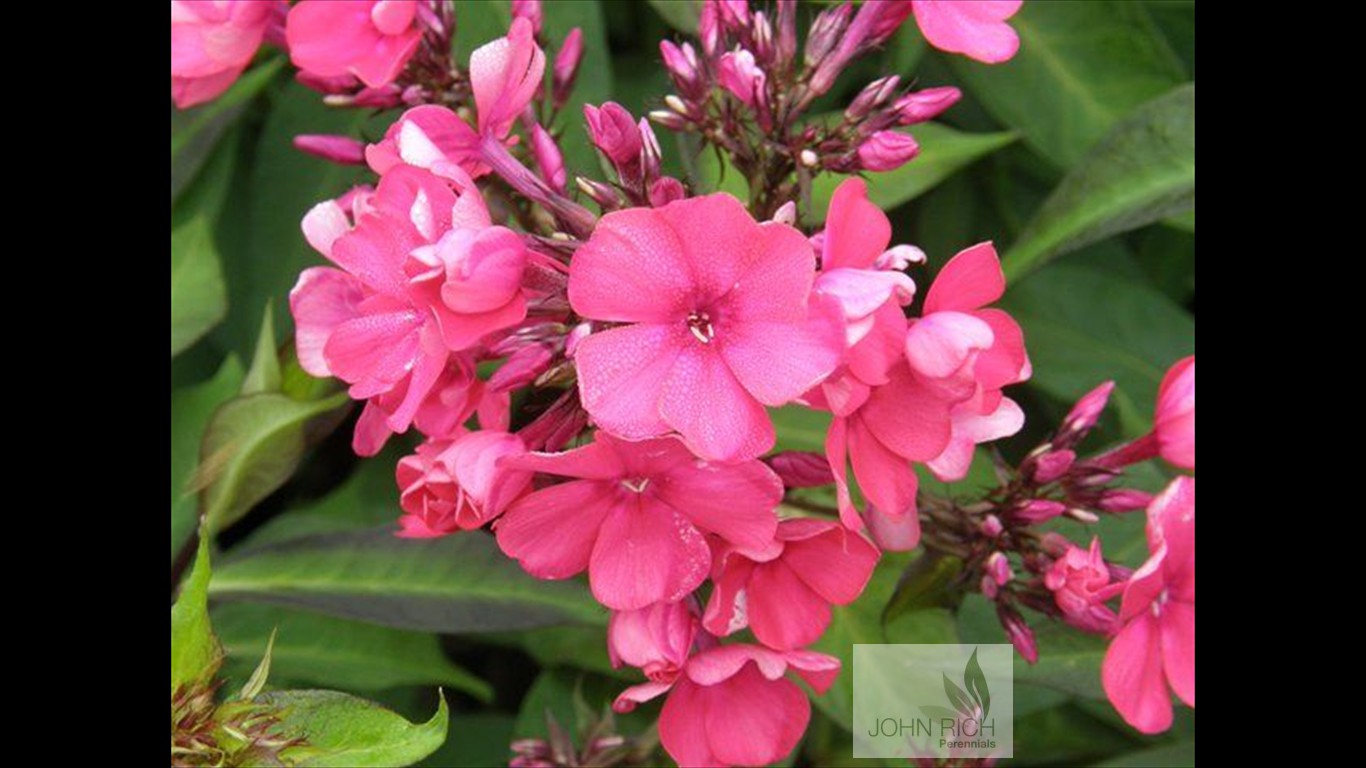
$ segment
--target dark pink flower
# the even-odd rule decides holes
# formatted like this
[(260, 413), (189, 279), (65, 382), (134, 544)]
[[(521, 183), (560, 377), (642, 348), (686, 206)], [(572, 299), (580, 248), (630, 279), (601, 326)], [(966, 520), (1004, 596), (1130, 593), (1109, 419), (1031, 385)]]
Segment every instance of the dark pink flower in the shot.
[(576, 479), (535, 491), (512, 506), (495, 527), (501, 548), (536, 578), (565, 579), (587, 569), (593, 593), (600, 602), (616, 610), (636, 610), (656, 602), (681, 600), (706, 578), (712, 558), (702, 533), (712, 533), (741, 546), (759, 549), (769, 544), (778, 526), (774, 510), (782, 497), (782, 483), (764, 463), (754, 460), (723, 466), (697, 460), (678, 439), (666, 438), (630, 443), (600, 431), (592, 444), (560, 454), (535, 453), (508, 461), (509, 467)]
[(1157, 733), (1170, 728), (1172, 717), (1171, 691), (1191, 708), (1195, 707), (1195, 478), (1178, 476), (1149, 506), (1147, 534), (1150, 556), (1124, 586), (1118, 629), (1102, 665), (1102, 681), (1108, 698), (1125, 721), (1143, 733)]
[(729, 545), (718, 546), (714, 556), (713, 579), (715, 586), (705, 612), (704, 625), (711, 634), (724, 637), (748, 626), (761, 643), (778, 651), (805, 647), (819, 638), (831, 621), (830, 605), (848, 605), (862, 593), (880, 556), (877, 549), (859, 534), (849, 531), (836, 522), (794, 518), (780, 523), (774, 543), (761, 550), (748, 550)]
[(920, 30), (931, 45), (943, 51), (962, 54), (985, 63), (999, 63), (1012, 59), (1019, 47), (1019, 36), (1005, 21), (1017, 13), (1024, 0), (910, 0)]
[(301, 70), (315, 78), (354, 76), (369, 87), (378, 88), (394, 82), (418, 48), (423, 32), (417, 13), (418, 0), (357, 0), (350, 2), (333, 2), (329, 0), (301, 0), (289, 10), (286, 32), (292, 62)]
[(643, 439), (677, 430), (696, 454), (712, 461), (737, 461), (761, 455), (774, 444), (774, 429), (764, 407), (788, 403), (821, 382), (838, 364), (844, 344), (840, 319), (824, 302), (809, 302), (814, 275), (814, 255), (807, 239), (789, 225), (756, 222), (736, 199), (723, 193), (673, 202), (661, 208), (624, 210), (606, 215), (572, 261), (568, 292), (575, 312), (588, 319), (625, 325), (593, 334), (578, 344), (575, 356), (583, 405), (601, 428), (626, 439)]
[(827, 691), (840, 671), (839, 659), (808, 651), (780, 652), (753, 645), (725, 645), (703, 650), (691, 657), (672, 685), (654, 682), (633, 687), (620, 695), (613, 707), (619, 712), (629, 712), (638, 704), (668, 693), (659, 722), (660, 742), (679, 766), (762, 766), (780, 761), (798, 744), (810, 719), (810, 702), (800, 687), (786, 676), (789, 671), (804, 679), (819, 695)]
[(1193, 355), (1178, 362), (1168, 371), (1160, 386), (1157, 400), (1154, 430), (1160, 455), (1171, 464), (1191, 471), (1195, 471), (1195, 358)]
[(766, 99), (767, 78), (764, 72), (756, 64), (753, 54), (742, 49), (724, 54), (720, 59), (718, 67), (718, 82), (728, 91), (746, 105), (754, 107), (764, 104)]
[(609, 622), (607, 635), (609, 656), (615, 669), (627, 664), (640, 669), (652, 683), (659, 684), (666, 689), (674, 682), (687, 663), (700, 630), (700, 620), (690, 599), (667, 603), (657, 603), (638, 610), (614, 612)]
[(402, 529), (399, 535), (408, 538), (428, 538), (481, 527), (499, 516), (507, 506), (525, 491), (530, 483), (531, 473), (501, 466), (502, 458), (526, 453), (526, 447), (516, 435), (498, 431), (475, 431), (461, 435), (449, 442), (427, 442), (418, 447), (416, 453), (400, 460), (395, 474), (401, 493), (401, 505), (405, 513), (399, 522)]
[(264, 38), (266, 30), (273, 18), (284, 6), (279, 0), (172, 0), (171, 5), (171, 60), (172, 100), (182, 109), (211, 100), (226, 91), (248, 66)]
[(531, 22), (524, 18), (515, 18), (511, 26), (508, 35), (476, 49), (470, 57), (470, 75), (478, 116), (479, 132), (485, 135), (505, 136), (540, 88), (546, 64), (545, 53), (537, 46)]
[(642, 138), (635, 118), (622, 106), (614, 102), (606, 102), (600, 107), (586, 104), (583, 109), (590, 140), (619, 170), (623, 177), (633, 177), (638, 175), (642, 146)]
[(862, 140), (857, 150), (859, 169), (877, 172), (890, 171), (900, 167), (916, 157), (920, 150), (918, 143), (910, 134), (894, 130), (885, 130), (876, 132)]
[(1073, 546), (1069, 547), (1065, 554), (1056, 560), (1044, 577), (1045, 586), (1054, 593), (1056, 603), (1069, 623), (1085, 631), (1106, 634), (1112, 630), (1117, 615), (1103, 603), (1119, 593), (1123, 588), (1123, 584), (1112, 584), (1110, 570), (1103, 557), (1099, 538), (1094, 538), (1088, 551)]

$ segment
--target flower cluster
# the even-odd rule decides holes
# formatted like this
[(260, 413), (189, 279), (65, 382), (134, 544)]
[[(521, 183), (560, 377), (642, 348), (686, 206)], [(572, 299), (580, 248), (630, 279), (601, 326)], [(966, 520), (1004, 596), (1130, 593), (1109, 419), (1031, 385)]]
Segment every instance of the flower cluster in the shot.
[[(663, 696), (660, 742), (683, 765), (760, 765), (783, 759), (804, 734), (811, 707), (796, 678), (822, 694), (841, 671), (838, 659), (808, 650), (831, 622), (831, 607), (858, 599), (885, 550), (961, 551), (972, 583), (997, 604), (1004, 628), (1025, 657), (1038, 653), (1021, 607), (1059, 618), (1083, 631), (1115, 635), (1104, 684), (1121, 713), (1143, 731), (1164, 728), (1171, 716), (1166, 684), (1193, 707), (1193, 479), (1182, 478), (1157, 497), (1114, 486), (1128, 464), (1158, 455), (1194, 470), (1194, 360), (1164, 382), (1155, 434), (1100, 456), (1080, 460), (1074, 449), (1096, 422), (1109, 389), (1086, 397), (1050, 442), (1030, 454), (1001, 491), (969, 510), (919, 493), (918, 471), (952, 482), (966, 476), (978, 445), (1017, 434), (1025, 415), (1004, 390), (1032, 375), (1021, 327), (997, 304), (1007, 285), (992, 243), (969, 247), (943, 263), (918, 306), (910, 268), (930, 261), (917, 247), (893, 243), (892, 225), (858, 177), (838, 185), (818, 232), (799, 229), (798, 200), (813, 174), (889, 170), (913, 159), (918, 145), (901, 128), (931, 119), (958, 100), (956, 88), (905, 89), (894, 75), (868, 84), (833, 124), (804, 114), (854, 59), (882, 45), (913, 14), (931, 44), (993, 63), (1010, 58), (1019, 42), (1005, 21), (1021, 3), (870, 0), (821, 10), (798, 51), (796, 2), (780, 0), (766, 12), (739, 0), (707, 0), (695, 43), (662, 42), (660, 53), (677, 90), (650, 119), (667, 130), (696, 133), (750, 181), (749, 204), (723, 193), (703, 194), (665, 172), (654, 128), (615, 103), (585, 106), (583, 117), (609, 179), (569, 178), (556, 130), (584, 50), (577, 29), (548, 57), (539, 2), (515, 2), (508, 34), (475, 50), (465, 68), (450, 60), (453, 6), (436, 0), (337, 2), (172, 2), (172, 97), (184, 107), (223, 92), (266, 38), (287, 48), (301, 80), (339, 107), (408, 107), (376, 141), (301, 135), (298, 147), (337, 162), (367, 164), (377, 181), (315, 206), (302, 220), (306, 240), (333, 265), (304, 270), (290, 296), (299, 362), (311, 375), (341, 379), (364, 406), (353, 432), (356, 453), (374, 456), (392, 435), (416, 430), (423, 442), (397, 465), (401, 536), (423, 538), (490, 529), (504, 553), (542, 580), (586, 576), (593, 596), (612, 613), (607, 638), (613, 664), (637, 667), (647, 680), (619, 695), (618, 712)], [(1033, 527), (1059, 515), (1083, 519), (1147, 507), (1152, 560), (1134, 573)], [(830, 415), (824, 453), (779, 452), (770, 407), (798, 406)], [(792, 504), (795, 490), (832, 485), (833, 507)], [(529, 742), (518, 751), (525, 765), (555, 751)]]

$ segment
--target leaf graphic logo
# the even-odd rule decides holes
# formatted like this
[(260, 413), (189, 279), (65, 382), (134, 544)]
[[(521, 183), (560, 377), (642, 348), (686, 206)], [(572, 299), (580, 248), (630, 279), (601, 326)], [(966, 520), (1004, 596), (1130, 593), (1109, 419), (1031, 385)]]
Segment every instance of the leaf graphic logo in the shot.
[(953, 707), (964, 717), (981, 721), (986, 718), (990, 710), (991, 699), (988, 684), (977, 657), (977, 649), (974, 649), (963, 673), (963, 687), (959, 687), (944, 673), (943, 680), (946, 695)]

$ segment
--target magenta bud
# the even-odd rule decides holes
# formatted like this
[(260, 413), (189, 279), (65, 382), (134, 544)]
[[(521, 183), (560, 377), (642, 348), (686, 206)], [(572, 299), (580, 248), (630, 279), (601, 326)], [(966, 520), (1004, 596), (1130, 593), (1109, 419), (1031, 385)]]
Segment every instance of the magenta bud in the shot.
[(998, 609), (998, 618), (1010, 641), (1016, 650), (1028, 663), (1033, 664), (1038, 661), (1038, 647), (1034, 634), (1020, 613), (1012, 608), (1001, 605)]
[(560, 194), (565, 194), (567, 175), (562, 153), (552, 136), (538, 124), (533, 124), (531, 131), (531, 145), (539, 173), (544, 181)]
[(1002, 521), (995, 515), (987, 515), (980, 526), (981, 533), (985, 536), (993, 539), (998, 537), (1003, 533), (1004, 529)]
[(995, 600), (999, 594), (1000, 587), (996, 581), (989, 575), (984, 575), (981, 579), (979, 584), (980, 590), (985, 597), (990, 600)]
[(1058, 450), (1045, 453), (1035, 459), (1031, 477), (1036, 484), (1045, 485), (1059, 480), (1069, 472), (1076, 460), (1076, 453), (1070, 450)]
[(1104, 491), (1096, 505), (1100, 509), (1105, 512), (1120, 513), (1145, 509), (1152, 503), (1153, 495), (1134, 489), (1114, 489)]
[(768, 64), (773, 63), (775, 52), (775, 45), (774, 34), (771, 23), (763, 12), (754, 12), (753, 17), (753, 22), (750, 29), (754, 45), (754, 52), (758, 60)]
[(1107, 381), (1081, 397), (1072, 408), (1064, 420), (1063, 425), (1063, 431), (1077, 435), (1084, 434), (1090, 431), (1098, 421), (1101, 414), (1106, 406), (1115, 386), (1115, 382)]
[(491, 390), (497, 393), (507, 392), (528, 385), (547, 370), (553, 357), (552, 349), (540, 344), (533, 344), (524, 347), (511, 355), (505, 363), (493, 373), (488, 382)]
[(1060, 502), (1042, 499), (1033, 499), (1014, 509), (1010, 513), (1013, 520), (1026, 524), (1037, 524), (1058, 517), (1067, 511), (1066, 505)]
[(657, 179), (651, 183), (648, 194), (651, 207), (661, 207), (675, 201), (683, 199), (687, 196), (686, 190), (681, 182), (675, 178), (666, 176)]
[(641, 136), (635, 120), (627, 109), (613, 102), (606, 102), (600, 108), (585, 104), (584, 111), (590, 138), (598, 149), (620, 170), (627, 168), (638, 169), (642, 144)]
[(542, 0), (511, 0), (511, 14), (513, 19), (524, 18), (528, 20), (537, 36), (541, 33), (543, 20)]
[(680, 45), (666, 40), (661, 42), (660, 50), (666, 69), (670, 72), (671, 78), (681, 93), (690, 98), (697, 98), (705, 89), (705, 84), (694, 49), (687, 42)]
[(900, 83), (900, 78), (894, 74), (871, 82), (858, 94), (845, 111), (845, 116), (851, 120), (860, 120), (887, 102)]
[(959, 89), (952, 87), (937, 87), (909, 93), (894, 102), (892, 109), (896, 114), (897, 124), (905, 126), (925, 122), (938, 116), (959, 101), (962, 95)]
[(742, 49), (724, 54), (721, 58), (718, 67), (718, 80), (722, 87), (748, 106), (761, 107), (766, 101), (766, 90), (767, 78), (762, 69), (757, 65), (754, 55), (749, 51)]
[(558, 107), (566, 103), (574, 84), (584, 51), (582, 29), (575, 27), (567, 34), (556, 55), (552, 74), (554, 104)]
[(900, 167), (919, 155), (920, 148), (913, 136), (896, 131), (886, 130), (876, 132), (866, 138), (856, 151), (860, 169), (871, 171), (889, 171)]
[(606, 184), (581, 177), (576, 177), (576, 184), (580, 190), (600, 206), (604, 212), (616, 210), (622, 206), (624, 201), (616, 189)]
[(796, 0), (777, 0), (776, 21), (778, 29), (775, 57), (778, 62), (783, 63), (791, 61), (796, 54), (797, 42)]
[[(848, 3), (841, 3), (818, 14), (809, 31), (804, 52), (805, 61), (808, 66), (817, 67), (836, 48), (848, 24), (852, 11), (852, 5)], [(816, 92), (822, 93), (829, 88), (828, 83), (825, 88)]]
[(700, 13), (698, 35), (701, 41), (704, 53), (709, 57), (714, 57), (721, 44), (721, 30), (717, 7), (714, 2), (705, 2)]
[(661, 158), (662, 154), (657, 138), (647, 118), (641, 118), (637, 125), (641, 139), (642, 151), (641, 159), (642, 167), (641, 171), (643, 179), (656, 179), (660, 173)]
[(819, 454), (799, 451), (785, 451), (774, 455), (766, 461), (788, 488), (799, 488), (818, 487), (832, 484), (835, 480), (832, 470), (827, 460)]
[(342, 165), (362, 165), (365, 161), (365, 144), (353, 138), (337, 135), (298, 135), (292, 140), (295, 148), (308, 154)]
[(397, 106), (403, 102), (403, 91), (397, 85), (391, 84), (390, 85), (378, 88), (366, 88), (355, 94), (352, 102), (355, 107), (368, 108), (383, 109)]
[(851, 26), (864, 32), (863, 39), (854, 43), (861, 51), (879, 45), (886, 41), (912, 13), (913, 2), (865, 2), (860, 8), (859, 14)]
[(986, 573), (999, 585), (1003, 586), (1010, 581), (1013, 575), (1008, 557), (1002, 552), (997, 551), (988, 556), (985, 566)]
[(748, 0), (710, 0), (710, 3), (714, 3), (717, 9), (717, 17), (720, 24), (731, 31), (743, 31), (750, 26), (750, 16)]

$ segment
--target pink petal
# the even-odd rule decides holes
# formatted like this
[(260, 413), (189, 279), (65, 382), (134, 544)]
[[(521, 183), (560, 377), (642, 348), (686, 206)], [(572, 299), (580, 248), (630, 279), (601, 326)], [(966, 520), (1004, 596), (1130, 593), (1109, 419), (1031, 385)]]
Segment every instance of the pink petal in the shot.
[(453, 248), (441, 248), (439, 252), (447, 266), (447, 281), (442, 287), (442, 299), (446, 306), (456, 312), (464, 314), (476, 314), (489, 312), (502, 308), (520, 293), (523, 273), (527, 260), (527, 251), (518, 235), (503, 227), (492, 227), (480, 230), (467, 239), (452, 237)]
[(1012, 59), (1019, 47), (1019, 36), (1005, 21), (1020, 9), (1023, 0), (912, 0), (912, 6), (919, 26), (927, 41), (936, 48), (953, 53), (959, 53), (986, 63), (999, 63)]
[(661, 403), (666, 385), (684, 344), (691, 340), (683, 338), (685, 326), (642, 325), (615, 328), (590, 335), (578, 344), (575, 354), (575, 363), (579, 379), (580, 395), (585, 408), (598, 425), (616, 435), (630, 439), (640, 439), (667, 433), (670, 427), (661, 416)]
[(1165, 544), (1159, 542), (1148, 559), (1131, 576), (1124, 589), (1121, 604), (1120, 621), (1128, 622), (1147, 614), (1166, 586), (1164, 575), (1167, 552)]
[(983, 309), (972, 313), (975, 317), (984, 322), (991, 328), (994, 340), (990, 348), (979, 355), (975, 368), (976, 377), (982, 388), (997, 389), (1027, 380), (1030, 366), (1025, 346), (1022, 329), (1010, 315), (1000, 309)]
[(906, 337), (906, 354), (911, 367), (923, 376), (933, 379), (947, 379), (953, 377), (965, 377), (970, 389), (974, 381), (972, 369), (964, 370), (965, 365), (980, 352), (990, 348), (995, 339), (990, 325), (972, 315), (954, 311), (940, 311), (912, 323)]
[(831, 616), (828, 603), (818, 595), (786, 565), (783, 559), (756, 566), (746, 591), (746, 609), (749, 626), (756, 638), (766, 646), (778, 650), (788, 650), (806, 646), (818, 639), (829, 624)]
[(413, 22), (416, 12), (417, 3), (412, 0), (380, 0), (373, 5), (370, 14), (371, 19), (376, 28), (384, 35), (398, 35), (407, 30)]
[(479, 135), (469, 125), (448, 108), (434, 105), (422, 105), (407, 111), (388, 128), (382, 141), (366, 147), (367, 162), (376, 173), (383, 175), (396, 165), (405, 164), (421, 168), (431, 168), (447, 161), (477, 165), (473, 160), (478, 150)]
[(1195, 599), (1195, 478), (1182, 476), (1173, 480), (1164, 491), (1155, 498), (1149, 507), (1149, 547), (1155, 551), (1160, 547), (1166, 550), (1164, 570), (1165, 585), (1175, 599), (1193, 603)]
[(913, 507), (895, 515), (884, 512), (870, 504), (864, 515), (868, 535), (878, 547), (885, 551), (896, 552), (912, 551), (918, 546), (921, 534), (917, 510)]
[(383, 213), (376, 212), (362, 218), (355, 229), (334, 241), (330, 258), (339, 266), (354, 275), (375, 291), (395, 297), (406, 295), (407, 277), (403, 271), (403, 263), (412, 249), (424, 244), (415, 230), (403, 222)]
[(904, 345), (908, 324), (900, 305), (890, 300), (874, 313), (872, 330), (846, 352), (845, 360), (850, 372), (868, 386), (882, 385), (889, 381), (889, 371), (904, 355)]
[(637, 705), (650, 701), (670, 691), (672, 684), (659, 682), (648, 682), (629, 687), (620, 693), (613, 703), (613, 710), (618, 713), (627, 713), (633, 711)]
[(365, 295), (360, 282), (346, 273), (331, 268), (319, 267), (304, 270), (290, 294), (290, 305), (296, 328), (295, 338), (297, 354), (301, 367), (313, 376), (324, 377), (332, 375), (324, 354), (325, 345), (336, 328), (359, 314), (359, 306)]
[(1195, 708), (1195, 609), (1192, 603), (1170, 601), (1164, 607), (1160, 618), (1163, 665), (1168, 682), (1179, 698), (1190, 707)]
[(588, 568), (594, 544), (610, 507), (614, 491), (611, 485), (589, 481), (575, 481), (545, 488), (525, 496), (509, 508), (495, 525), (498, 542), (503, 552), (517, 560), (528, 573), (541, 579), (562, 579), (570, 577)]
[(779, 680), (787, 671), (786, 655), (761, 646), (748, 644), (732, 644), (712, 648), (697, 654), (690, 659), (686, 668), (687, 677), (699, 685), (714, 686), (731, 679), (751, 663), (767, 680)]
[(918, 477), (905, 458), (887, 449), (868, 429), (861, 419), (852, 425), (849, 434), (849, 449), (852, 467), (861, 491), (871, 504), (894, 515), (900, 515), (915, 509)]
[[(915, 285), (909, 276), (901, 272), (884, 270), (839, 268), (822, 272), (816, 280), (815, 289), (817, 293), (830, 297), (838, 302), (846, 320), (853, 322), (871, 315), (887, 302), (908, 303), (915, 293)], [(849, 342), (853, 344), (861, 340), (871, 328), (871, 324), (860, 332), (851, 335)]]
[(961, 404), (952, 411), (953, 435), (950, 443), (940, 455), (926, 464), (942, 482), (956, 482), (966, 477), (971, 465), (976, 445), (994, 441), (1016, 434), (1024, 426), (1025, 414), (1013, 400), (1001, 399), (992, 413), (984, 415), (977, 413), (967, 404)]
[(660, 500), (682, 513), (698, 527), (707, 532), (719, 535), (740, 548), (762, 548), (772, 541), (777, 528), (777, 518), (774, 511), (783, 498), (782, 482), (773, 471), (760, 461), (747, 461), (731, 465), (707, 463), (693, 460), (676, 466), (655, 480), (655, 493)]
[[(789, 225), (771, 222), (757, 226), (757, 234), (748, 234), (750, 246), (747, 256), (739, 256), (739, 267), (723, 303), (727, 308), (723, 323), (728, 326), (736, 322), (799, 322), (807, 317), (807, 305), (815, 277), (815, 256), (808, 239)], [(713, 279), (720, 281), (723, 270), (711, 269)], [(694, 255), (694, 262), (699, 263), (702, 257)], [(724, 199), (732, 199), (723, 195), (712, 195)], [(755, 232), (751, 221), (750, 233)]]
[(841, 663), (838, 658), (824, 654), (811, 651), (789, 651), (783, 655), (790, 670), (794, 671), (819, 695), (825, 694), (836, 680), (841, 669)]
[(868, 200), (866, 182), (858, 178), (849, 178), (841, 183), (832, 197), (827, 216), (821, 267), (826, 271), (841, 268), (868, 270), (886, 249), (891, 239), (891, 225), (886, 215)]
[(228, 90), (241, 74), (244, 67), (227, 69), (214, 74), (200, 77), (171, 77), (171, 97), (178, 108), (184, 109), (210, 101)]
[(703, 308), (735, 289), (737, 281), (750, 268), (774, 267), (781, 274), (792, 255), (774, 251), (773, 246), (798, 248), (807, 254), (805, 289), (801, 288), (799, 280), (788, 301), (796, 305), (796, 316), (800, 318), (815, 264), (809, 244), (797, 245), (793, 238), (806, 239), (789, 227), (773, 241), (770, 230), (759, 226), (740, 202), (728, 194), (717, 193), (676, 201), (656, 210), (672, 231), (682, 250), (679, 257), (684, 263), (684, 274), (689, 276), (689, 285), (695, 286), (692, 298), (696, 303), (689, 310)]
[(703, 536), (679, 513), (642, 495), (617, 505), (603, 522), (598, 540), (593, 549), (589, 568), (592, 591), (598, 601), (615, 610), (636, 610), (661, 601), (677, 601), (697, 587), (710, 570), (710, 551)]
[[(693, 452), (707, 461), (734, 462), (757, 457), (771, 449), (775, 441), (774, 428), (764, 408), (740, 383), (717, 351), (695, 342), (684, 345), (663, 387), (660, 411), (666, 423), (678, 431)], [(580, 346), (579, 359), (583, 356), (583, 347), (594, 337), (590, 337)]]
[(509, 458), (506, 463), (509, 468), (568, 477), (598, 480), (618, 479), (625, 476), (623, 466), (613, 443), (603, 440), (603, 434), (599, 433), (597, 440), (590, 444), (561, 453), (547, 453), (535, 452)]
[(755, 567), (753, 561), (739, 554), (723, 558), (714, 558), (714, 564), (719, 566), (713, 574), (713, 589), (704, 613), (703, 624), (707, 631), (718, 637), (728, 636), (746, 627), (748, 623), (745, 607), (747, 585)]
[(728, 327), (720, 339), (719, 349), (731, 371), (750, 394), (764, 405), (779, 406), (793, 401), (825, 379), (839, 363), (844, 349), (844, 334), (839, 318), (830, 311), (831, 306), (813, 302), (811, 316), (803, 322), (752, 322)]
[(679, 204), (675, 203), (663, 209), (634, 208), (608, 214), (601, 219), (592, 236), (575, 254), (569, 280), (569, 297), (575, 312), (587, 318), (618, 322), (682, 323), (696, 307), (691, 266), (686, 259), (683, 246), (673, 228), (660, 214)]
[(454, 351), (469, 350), (479, 346), (482, 340), (488, 335), (517, 325), (525, 319), (527, 314), (526, 299), (518, 292), (507, 304), (488, 312), (478, 313), (461, 313), (449, 311), (445, 306), (434, 307), (434, 313), (440, 325), (441, 334), (449, 348)]
[(421, 29), (413, 28), (399, 35), (383, 35), (378, 37), (364, 54), (353, 58), (347, 70), (368, 86), (379, 89), (396, 81), (409, 60), (416, 51), (421, 41), (422, 33)]
[(338, 377), (359, 387), (353, 390), (353, 397), (363, 399), (386, 391), (407, 376), (421, 352), (420, 332), (421, 320), (413, 311), (400, 311), (363, 315), (347, 321), (336, 327), (326, 342), (323, 352), (330, 370)]
[(674, 686), (663, 706), (658, 724), (660, 742), (678, 765), (704, 767), (724, 765), (712, 753), (705, 723), (705, 712), (707, 701), (703, 694), (705, 689), (685, 678), (680, 678)]
[(334, 200), (328, 200), (314, 206), (302, 219), (302, 228), (305, 238), (314, 249), (329, 259), (332, 255), (332, 247), (336, 240), (350, 231), (351, 225), (343, 208)]
[(849, 448), (848, 439), (849, 422), (844, 418), (836, 418), (832, 421), (825, 440), (825, 454), (834, 475), (837, 495), (837, 503), (840, 513), (841, 523), (850, 530), (860, 530), (864, 525), (851, 498), (848, 481)]
[(359, 56), (374, 49), (382, 37), (369, 18), (370, 3), (338, 3), (319, 0), (303, 0), (291, 8), (287, 18), (286, 35), (291, 61), (300, 69), (322, 77), (334, 77), (351, 74), (350, 65)]
[(353, 434), (352, 449), (359, 456), (368, 457), (377, 455), (394, 432), (387, 425), (388, 414), (373, 399), (366, 403), (356, 424)]
[(947, 263), (936, 277), (927, 294), (924, 311), (925, 315), (945, 311), (969, 312), (986, 306), (1000, 299), (1005, 289), (1005, 279), (993, 243), (986, 242), (968, 248), (956, 255)]
[(793, 750), (805, 732), (810, 716), (810, 704), (806, 696), (796, 684), (786, 679), (768, 680), (752, 667), (746, 667), (725, 683), (703, 691), (705, 726), (711, 750), (722, 764), (760, 766), (779, 761)]
[[(948, 444), (952, 433), (950, 405), (911, 375), (909, 368), (903, 365), (892, 369), (889, 375), (889, 383), (874, 390), (868, 401), (859, 412), (859, 419), (877, 438), (883, 445), (903, 458), (921, 462), (928, 461), (939, 455)], [(894, 507), (884, 506), (888, 511), (896, 511)]]
[(1153, 734), (1168, 730), (1172, 721), (1172, 704), (1163, 670), (1158, 622), (1148, 614), (1126, 624), (1114, 638), (1102, 664), (1102, 683), (1107, 696), (1124, 720), (1142, 733)]
[[(850, 532), (832, 522), (818, 522), (818, 526), (826, 529), (821, 533), (794, 541), (788, 540), (781, 560), (794, 571), (799, 578), (825, 600), (833, 604), (844, 605), (852, 602), (862, 593), (880, 557), (876, 548), (858, 533)], [(789, 535), (794, 523), (810, 524), (807, 521), (784, 521), (782, 535)]]
[(545, 66), (545, 55), (535, 43), (532, 25), (524, 18), (514, 19), (507, 37), (493, 41), (475, 50), (471, 56), (469, 71), (477, 109), (481, 133), (505, 136), (515, 120), (525, 108), (540, 86)]

